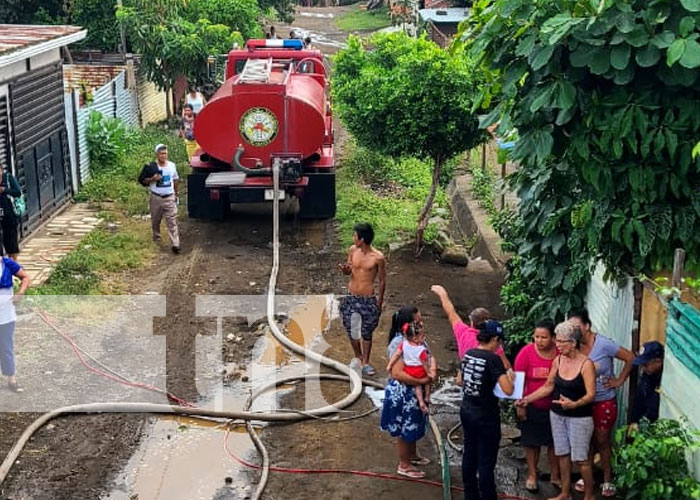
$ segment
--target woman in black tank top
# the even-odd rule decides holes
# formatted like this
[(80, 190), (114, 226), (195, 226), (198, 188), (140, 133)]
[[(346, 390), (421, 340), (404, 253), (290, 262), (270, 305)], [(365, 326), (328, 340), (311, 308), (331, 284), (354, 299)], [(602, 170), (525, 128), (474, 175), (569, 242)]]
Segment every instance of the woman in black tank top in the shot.
[[(554, 386), (552, 394), (553, 401), (561, 401), (562, 397), (572, 401), (579, 401), (586, 397), (586, 388), (583, 376), (583, 367), (591, 361), (584, 356), (580, 366), (579, 372), (574, 379), (567, 379), (562, 377), (560, 373), (561, 367), (561, 355), (556, 359), (557, 367), (555, 374)], [(574, 408), (564, 409), (561, 403), (552, 403), (551, 411), (563, 416), (574, 417), (587, 417), (592, 416), (592, 402)]]
[(559, 459), (562, 487), (561, 494), (549, 500), (565, 500), (571, 498), (571, 474), (572, 460), (579, 464), (586, 488), (584, 500), (595, 500), (594, 487), (591, 464), (588, 458), (589, 445), (593, 431), (592, 406), (595, 395), (595, 369), (589, 358), (580, 352), (581, 330), (568, 322), (558, 324), (555, 330), (557, 347), (561, 353), (555, 360), (545, 385), (516, 403), (520, 407), (525, 407), (532, 401), (552, 395), (553, 399), (550, 416), (555, 453)]

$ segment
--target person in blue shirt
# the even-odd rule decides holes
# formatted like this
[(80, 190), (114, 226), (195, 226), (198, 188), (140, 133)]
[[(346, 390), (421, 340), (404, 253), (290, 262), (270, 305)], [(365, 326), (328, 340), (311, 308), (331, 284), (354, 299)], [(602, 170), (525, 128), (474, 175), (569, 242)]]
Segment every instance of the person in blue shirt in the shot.
[(646, 418), (652, 422), (656, 421), (659, 416), (660, 393), (659, 393), (663, 368), (664, 352), (664, 347), (660, 342), (655, 341), (645, 342), (640, 353), (633, 361), (633, 365), (642, 367), (642, 372), (638, 382), (630, 423), (637, 425), (642, 418)]
[[(0, 262), (0, 370), (3, 375), (8, 377), (8, 388), (14, 392), (23, 392), (16, 381), (15, 372), (14, 347), (14, 333), (16, 318), (15, 305), (26, 291), (30, 281), (29, 277), (19, 264), (7, 257), (1, 257)], [(21, 282), (18, 292), (14, 295), (13, 282), (14, 277), (20, 278)]]

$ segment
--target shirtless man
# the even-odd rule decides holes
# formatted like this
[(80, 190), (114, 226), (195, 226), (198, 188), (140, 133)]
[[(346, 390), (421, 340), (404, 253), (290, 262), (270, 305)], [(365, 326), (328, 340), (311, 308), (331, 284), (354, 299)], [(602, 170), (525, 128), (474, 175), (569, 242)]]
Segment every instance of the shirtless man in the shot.
[[(354, 244), (349, 248), (347, 263), (338, 265), (345, 275), (350, 275), (350, 281), (348, 287), (350, 294), (343, 301), (340, 308), (344, 326), (347, 331), (356, 357), (362, 361), (362, 375), (372, 376), (376, 373), (373, 367), (369, 364), (372, 342), (372, 335), (378, 324), (383, 303), (386, 276), (385, 265), (385, 258), (382, 253), (371, 246), (374, 235), (373, 228), (367, 222), (355, 225), (353, 237)], [(378, 295), (374, 295), (374, 284), (376, 278), (378, 285)]]

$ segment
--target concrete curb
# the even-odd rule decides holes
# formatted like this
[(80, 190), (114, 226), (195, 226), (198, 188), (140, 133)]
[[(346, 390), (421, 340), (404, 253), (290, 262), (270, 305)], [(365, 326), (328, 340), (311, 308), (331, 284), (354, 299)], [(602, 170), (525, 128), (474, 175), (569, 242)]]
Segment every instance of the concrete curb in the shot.
[(488, 222), (488, 216), (471, 194), (471, 187), (472, 179), (470, 174), (464, 174), (455, 177), (446, 188), (453, 214), (462, 233), (467, 236), (478, 233), (478, 239), (473, 250), (488, 261), (495, 270), (503, 270), (510, 256), (501, 250), (501, 239)]

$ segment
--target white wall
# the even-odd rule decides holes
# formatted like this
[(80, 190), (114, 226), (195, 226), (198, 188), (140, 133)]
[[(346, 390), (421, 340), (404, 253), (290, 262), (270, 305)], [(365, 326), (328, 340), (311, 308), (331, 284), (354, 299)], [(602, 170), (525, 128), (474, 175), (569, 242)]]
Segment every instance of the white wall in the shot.
[(22, 60), (8, 65), (0, 68), (0, 82), (2, 82), (10, 80), (25, 73), (26, 73), (26, 60)]
[(57, 62), (61, 60), (60, 49), (56, 48), (42, 53), (35, 56), (31, 57), (30, 62), (30, 70), (34, 70), (41, 67)]

